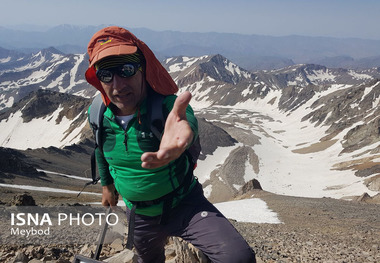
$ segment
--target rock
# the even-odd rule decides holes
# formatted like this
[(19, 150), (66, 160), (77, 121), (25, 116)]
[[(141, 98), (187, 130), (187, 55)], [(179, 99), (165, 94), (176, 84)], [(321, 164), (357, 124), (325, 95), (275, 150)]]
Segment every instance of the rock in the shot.
[(33, 250), (31, 251), (29, 255), (35, 259), (41, 259), (43, 256), (45, 250), (44, 247), (41, 246), (33, 248)]
[(118, 254), (105, 260), (104, 261), (104, 262), (115, 263), (137, 263), (137, 255), (134, 254), (133, 251), (129, 250), (124, 250)]
[(43, 262), (48, 262), (53, 260), (52, 256), (49, 255), (44, 257), (40, 260)]
[(121, 239), (121, 240), (125, 237), (122, 235), (128, 231), (125, 225), (121, 224), (117, 224), (114, 226), (109, 226), (107, 233), (105, 237), (104, 242), (106, 244), (111, 244), (114, 240)]
[(172, 247), (175, 251), (175, 255), (176, 253), (175, 259), (171, 258), (168, 262), (174, 262), (178, 263), (182, 262), (191, 263), (206, 263), (210, 262), (204, 254), (199, 250), (192, 245), (193, 244), (188, 243), (180, 238), (176, 237), (171, 237), (169, 240), (169, 247)]
[(173, 259), (175, 259), (176, 255), (176, 251), (174, 247), (172, 245), (171, 247), (167, 247), (165, 250), (165, 254), (166, 262), (171, 261)]
[(14, 196), (13, 201), (12, 199), (11, 205), (16, 206), (36, 206), (36, 204), (34, 198), (30, 195), (26, 193), (23, 194)]
[(252, 190), (256, 189), (263, 190), (260, 183), (257, 179), (252, 179), (254, 180), (249, 181), (243, 186), (239, 192), (240, 195), (244, 194)]
[(122, 240), (118, 238), (119, 239), (114, 240), (111, 244), (110, 246), (113, 251), (117, 253), (124, 250), (123, 242)]
[[(380, 174), (375, 176), (370, 178), (371, 179), (366, 179), (366, 181), (365, 181), (367, 186), (369, 190), (376, 191), (380, 191)], [(376, 171), (377, 173), (380, 171)]]
[(360, 202), (364, 202), (369, 201), (372, 199), (371, 196), (370, 197), (368, 193), (363, 193), (361, 196), (356, 199), (356, 201)]
[(15, 260), (14, 258), (13, 263), (27, 263), (29, 260), (27, 256), (28, 255), (24, 255), (26, 254), (22, 252), (17, 252), (16, 255)]
[(94, 253), (95, 249), (96, 251), (96, 247), (95, 245), (91, 245), (91, 246), (87, 244), (83, 246), (78, 254), (86, 257), (93, 257)]
[(373, 203), (377, 203), (380, 204), (380, 193), (376, 195), (371, 199), (375, 202)]

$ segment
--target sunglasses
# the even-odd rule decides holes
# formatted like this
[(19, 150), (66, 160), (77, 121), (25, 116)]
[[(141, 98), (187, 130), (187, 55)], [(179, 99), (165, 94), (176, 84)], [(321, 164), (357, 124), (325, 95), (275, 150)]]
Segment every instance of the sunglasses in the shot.
[(113, 79), (114, 73), (123, 78), (126, 78), (134, 76), (140, 68), (142, 66), (139, 64), (131, 63), (127, 63), (116, 67), (105, 69), (99, 69), (96, 71), (96, 75), (99, 80), (104, 83), (110, 83)]

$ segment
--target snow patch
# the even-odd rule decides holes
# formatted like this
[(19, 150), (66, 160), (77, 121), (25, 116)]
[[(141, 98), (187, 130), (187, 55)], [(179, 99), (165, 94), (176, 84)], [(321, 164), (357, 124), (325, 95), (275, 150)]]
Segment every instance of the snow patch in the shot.
[(358, 73), (352, 70), (349, 70), (348, 73), (350, 75), (354, 78), (352, 79), (363, 80), (373, 79), (373, 77), (369, 75), (365, 74)]
[(10, 61), (11, 59), (11, 57), (9, 56), (6, 58), (4, 58), (0, 59), (0, 63), (6, 63)]
[(279, 219), (277, 214), (268, 208), (267, 204), (263, 200), (255, 198), (248, 199), (226, 202), (213, 204), (222, 212), (223, 216), (224, 215), (228, 218), (240, 222), (259, 223), (280, 224), (282, 223)]
[(324, 81), (334, 81), (336, 77), (335, 76), (335, 75), (328, 71), (330, 70), (326, 69), (326, 71), (324, 70), (314, 70), (313, 73), (308, 75), (309, 80), (313, 82)]
[(70, 128), (72, 121), (64, 117), (58, 125), (55, 122), (63, 108), (60, 107), (50, 115), (42, 118), (34, 119), (27, 123), (23, 122), (21, 111), (11, 114), (8, 119), (5, 119), (0, 122), (0, 127), (2, 131), (0, 135), (0, 146), (12, 148), (21, 150), (25, 150), (29, 148), (33, 149), (37, 148), (54, 146), (59, 148), (70, 144), (79, 143), (80, 139), (80, 130), (86, 125), (85, 121), (66, 137), (66, 134)]

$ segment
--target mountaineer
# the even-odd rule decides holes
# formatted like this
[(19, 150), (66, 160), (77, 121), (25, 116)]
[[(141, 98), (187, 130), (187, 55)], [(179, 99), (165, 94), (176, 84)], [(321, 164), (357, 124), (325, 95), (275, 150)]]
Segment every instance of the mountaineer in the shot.
[[(168, 236), (178, 236), (191, 243), (198, 248), (213, 262), (235, 263), (240, 262), (256, 262), (254, 252), (243, 238), (227, 219), (204, 197), (202, 186), (193, 175), (195, 164), (190, 149), (198, 140), (198, 125), (192, 109), (189, 105), (191, 94), (187, 91), (178, 96), (174, 95), (178, 90), (175, 83), (147, 45), (126, 29), (115, 26), (103, 28), (94, 34), (88, 45), (89, 67), (86, 72), (86, 80), (100, 91), (105, 108), (102, 120), (99, 126), (101, 137), (95, 154), (103, 190), (102, 201), (103, 206), (116, 206), (119, 193), (126, 204), (129, 229), (127, 247), (131, 248), (133, 244), (138, 254), (139, 262), (165, 262), (164, 247)], [(165, 118), (162, 127), (152, 125), (152, 112), (161, 111)], [(162, 131), (162, 136), (155, 134), (153, 126)], [(154, 102), (160, 98), (158, 109)]]

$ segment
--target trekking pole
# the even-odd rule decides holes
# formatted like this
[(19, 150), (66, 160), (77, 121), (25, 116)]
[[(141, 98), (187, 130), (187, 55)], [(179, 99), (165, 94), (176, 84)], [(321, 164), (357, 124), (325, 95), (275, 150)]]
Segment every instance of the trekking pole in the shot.
[(108, 225), (107, 221), (107, 217), (109, 214), (111, 210), (111, 207), (108, 207), (105, 214), (105, 221), (103, 224), (98, 240), (96, 250), (92, 258), (87, 257), (80, 255), (76, 255), (74, 259), (73, 263), (97, 263), (102, 261), (98, 261), (103, 245), (105, 236), (107, 231)]
[(97, 247), (94, 256), (95, 259), (98, 260), (100, 256), (101, 251), (102, 249), (105, 236), (105, 235), (107, 231), (108, 225), (107, 221), (107, 217), (109, 214), (111, 210), (111, 206), (109, 206), (106, 211), (105, 216), (105, 222), (103, 223), (103, 227), (99, 237)]

